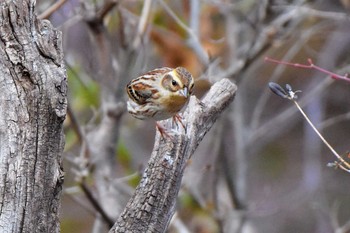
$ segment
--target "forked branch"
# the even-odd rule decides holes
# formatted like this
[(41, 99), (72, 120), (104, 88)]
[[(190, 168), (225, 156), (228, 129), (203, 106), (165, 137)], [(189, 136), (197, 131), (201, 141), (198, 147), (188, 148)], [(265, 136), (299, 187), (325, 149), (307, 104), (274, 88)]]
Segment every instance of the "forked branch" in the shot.
[(328, 75), (332, 78), (336, 80), (340, 80), (348, 82), (350, 82), (350, 79), (347, 74), (343, 75), (339, 75), (323, 68), (318, 66), (313, 63), (312, 59), (309, 58), (308, 60), (308, 64), (293, 63), (289, 62), (283, 61), (278, 60), (267, 57), (265, 57), (265, 61), (274, 63), (279, 64), (290, 66), (298, 68), (311, 69), (317, 70)]
[(216, 120), (233, 100), (237, 87), (227, 79), (223, 79), (212, 86), (212, 87), (201, 102), (196, 97), (191, 97), (189, 104), (183, 115), (183, 122), (185, 127), (173, 125), (171, 120), (167, 120), (162, 122), (168, 130), (173, 126), (172, 131), (172, 136), (164, 138), (157, 131), (156, 139), (153, 151), (147, 167), (144, 172), (142, 179), (135, 192), (114, 226), (109, 233), (118, 232), (165, 232), (170, 221), (175, 211), (175, 206), (184, 170), (188, 161), (204, 136), (210, 129)]

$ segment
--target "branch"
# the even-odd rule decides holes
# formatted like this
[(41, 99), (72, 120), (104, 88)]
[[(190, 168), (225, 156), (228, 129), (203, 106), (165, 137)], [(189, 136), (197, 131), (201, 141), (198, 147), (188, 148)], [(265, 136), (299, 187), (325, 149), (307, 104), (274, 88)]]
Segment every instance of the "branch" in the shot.
[(62, 6), (64, 5), (64, 3), (68, 0), (60, 0), (56, 2), (52, 5), (46, 10), (38, 16), (38, 19), (47, 19), (56, 11)]
[(113, 226), (113, 221), (104, 210), (97, 199), (94, 196), (85, 182), (86, 181), (82, 181), (80, 184), (80, 186), (87, 198), (92, 205), (95, 209), (101, 216), (105, 222), (109, 224), (110, 227)]
[(271, 62), (273, 63), (285, 65), (294, 67), (299, 68), (308, 69), (312, 69), (317, 70), (328, 75), (332, 78), (336, 80), (340, 80), (348, 82), (350, 82), (350, 79), (347, 74), (343, 75), (339, 75), (314, 64), (311, 58), (308, 59), (308, 64), (304, 64), (294, 63), (283, 61), (278, 60), (267, 57), (265, 57), (265, 61)]
[[(185, 129), (179, 125), (177, 129), (172, 129), (174, 133), (172, 137), (162, 138), (157, 130), (155, 145), (147, 167), (140, 182), (133, 196), (109, 233), (118, 232), (137, 232), (165, 232), (170, 221), (175, 211), (175, 205), (185, 167), (200, 142), (219, 116), (228, 106), (233, 100), (237, 87), (227, 79), (223, 79), (212, 86), (212, 87), (201, 103), (196, 97), (191, 97), (189, 104), (183, 115), (183, 122), (185, 125)], [(167, 120), (162, 122), (169, 130), (172, 124), (172, 120)]]
[(313, 124), (309, 118), (300, 106), (297, 101), (298, 96), (295, 94), (302, 91), (298, 90), (294, 92), (289, 84), (286, 84), (286, 89), (282, 88), (280, 85), (270, 81), (269, 86), (270, 90), (275, 94), (283, 98), (293, 101), (293, 102), (296, 106), (307, 122), (312, 128), (322, 141), (337, 158), (340, 162), (337, 161), (333, 163), (329, 163), (328, 166), (338, 168), (338, 167), (348, 172), (350, 172), (350, 163), (349, 163), (343, 159), (327, 141), (323, 136)]
[(38, 20), (35, 14), (35, 0), (14, 0), (0, 2), (0, 107), (1, 111), (0, 116), (0, 232), (60, 232), (59, 216), (64, 175), (62, 168), (62, 157), (65, 144), (64, 140), (63, 123), (66, 117), (67, 99), (67, 78), (65, 64), (63, 63), (62, 36), (61, 32), (52, 27), (48, 20)]
[(96, 19), (97, 17), (101, 22), (105, 18), (108, 13), (110, 13), (119, 2), (118, 0), (109, 0), (105, 2), (103, 6), (99, 9), (96, 15)]
[(145, 0), (144, 3), (142, 10), (142, 12), (137, 29), (137, 33), (135, 38), (133, 42), (133, 49), (137, 50), (137, 49), (140, 45), (144, 34), (146, 30), (149, 20), (152, 3), (152, 0)]
[[(178, 25), (184, 30), (185, 30), (189, 37), (188, 41), (190, 46), (194, 51), (196, 53), (198, 57), (204, 65), (208, 65), (209, 63), (209, 57), (207, 53), (201, 44), (197, 34), (196, 33), (196, 28), (189, 28), (175, 13), (163, 0), (158, 0), (158, 1), (163, 8)], [(196, 19), (192, 18), (196, 15), (194, 14), (193, 13), (193, 7), (198, 7), (198, 5), (193, 1), (192, 0), (191, 13), (191, 20), (192, 22)]]

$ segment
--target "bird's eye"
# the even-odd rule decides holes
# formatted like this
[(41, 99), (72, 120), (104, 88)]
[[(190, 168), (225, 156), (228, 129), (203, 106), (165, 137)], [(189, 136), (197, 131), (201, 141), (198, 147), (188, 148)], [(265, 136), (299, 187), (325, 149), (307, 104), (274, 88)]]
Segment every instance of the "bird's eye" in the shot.
[(177, 81), (173, 80), (172, 79), (172, 84), (173, 86), (177, 86), (178, 85)]

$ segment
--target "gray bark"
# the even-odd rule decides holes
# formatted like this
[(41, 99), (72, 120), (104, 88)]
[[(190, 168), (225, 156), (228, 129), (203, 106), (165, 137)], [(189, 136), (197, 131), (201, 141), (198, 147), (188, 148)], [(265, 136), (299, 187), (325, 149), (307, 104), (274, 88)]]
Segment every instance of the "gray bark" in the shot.
[(61, 42), (61, 34), (53, 28), (48, 20), (39, 21), (34, 13), (35, 1), (25, 0), (6, 0), (0, 2), (0, 232), (59, 232), (59, 221), (58, 216), (63, 178), (63, 173), (61, 167), (61, 158), (64, 146), (63, 123), (66, 113), (67, 100), (66, 95), (67, 88), (65, 67), (62, 59)]
[(222, 112), (233, 99), (236, 91), (236, 86), (226, 78), (213, 85), (209, 92), (201, 102), (194, 97), (191, 97), (189, 104), (183, 115), (183, 121), (185, 128), (180, 125), (172, 127), (172, 120), (170, 119), (162, 122), (168, 130), (173, 129), (171, 137), (163, 137), (157, 132), (155, 145), (147, 167), (140, 182), (133, 196), (130, 200), (114, 226), (109, 233), (118, 232), (135, 232), (150, 233), (165, 232), (170, 221), (175, 211), (175, 205), (185, 167), (200, 142)]

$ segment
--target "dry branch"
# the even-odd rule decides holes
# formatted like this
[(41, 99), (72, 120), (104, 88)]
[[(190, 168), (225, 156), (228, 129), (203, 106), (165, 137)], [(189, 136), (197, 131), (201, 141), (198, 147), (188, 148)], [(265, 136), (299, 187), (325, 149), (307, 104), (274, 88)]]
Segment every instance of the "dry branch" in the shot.
[[(183, 122), (185, 125), (185, 130), (180, 126), (172, 131), (174, 133), (172, 137), (162, 138), (158, 132), (157, 132), (155, 145), (147, 167), (144, 172), (142, 179), (133, 196), (129, 201), (126, 207), (110, 232), (165, 232), (170, 221), (175, 211), (175, 206), (184, 170), (188, 161), (204, 136), (210, 129), (223, 110), (232, 102), (237, 88), (234, 84), (227, 79), (223, 79), (212, 86), (205, 98), (201, 101), (194, 97), (191, 97), (189, 104), (183, 115)], [(163, 122), (169, 130), (172, 125), (172, 120), (167, 120)]]

